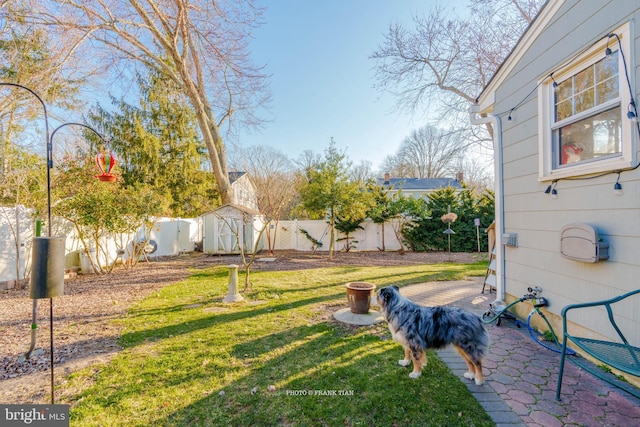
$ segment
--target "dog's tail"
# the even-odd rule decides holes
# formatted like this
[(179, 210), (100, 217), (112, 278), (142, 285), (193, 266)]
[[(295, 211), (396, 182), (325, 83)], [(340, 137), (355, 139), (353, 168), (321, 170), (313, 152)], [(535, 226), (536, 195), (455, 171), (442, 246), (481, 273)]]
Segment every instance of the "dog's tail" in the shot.
[(485, 356), (487, 354), (490, 343), (490, 338), (488, 333), (486, 329), (478, 317), (478, 322), (474, 328), (476, 334), (475, 339), (471, 341), (465, 350), (474, 362), (480, 362)]
[(455, 334), (452, 338), (453, 343), (460, 348), (471, 358), (474, 363), (480, 362), (486, 356), (490, 343), (490, 338), (486, 329), (479, 316), (468, 312), (462, 311), (456, 318), (460, 322), (455, 329)]

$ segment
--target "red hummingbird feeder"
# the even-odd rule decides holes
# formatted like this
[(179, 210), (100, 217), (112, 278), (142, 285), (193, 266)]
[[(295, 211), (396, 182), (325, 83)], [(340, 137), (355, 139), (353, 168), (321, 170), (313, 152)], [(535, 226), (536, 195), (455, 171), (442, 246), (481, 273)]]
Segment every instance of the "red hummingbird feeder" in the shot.
[(101, 181), (106, 182), (112, 182), (116, 181), (117, 177), (110, 173), (115, 166), (117, 162), (115, 157), (112, 153), (108, 152), (101, 152), (96, 155), (95, 160), (98, 167), (101, 170), (102, 174), (94, 176)]

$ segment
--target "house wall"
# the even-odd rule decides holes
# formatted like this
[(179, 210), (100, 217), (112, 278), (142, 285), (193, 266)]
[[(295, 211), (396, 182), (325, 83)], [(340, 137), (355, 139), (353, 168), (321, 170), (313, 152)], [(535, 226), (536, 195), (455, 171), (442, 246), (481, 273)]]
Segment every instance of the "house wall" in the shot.
[(240, 205), (254, 210), (258, 210), (255, 188), (253, 184), (246, 174), (235, 181), (232, 185), (234, 192), (234, 199), (233, 204)]
[[(596, 1), (567, 0), (496, 91), (494, 112), (507, 112), (525, 100), (511, 115), (511, 121), (503, 114), (503, 146), (505, 231), (517, 233), (518, 246), (505, 248), (505, 290), (512, 298), (525, 295), (527, 287), (541, 286), (550, 303), (549, 311), (557, 315), (566, 304), (610, 298), (637, 288), (640, 275), (640, 169), (622, 173), (620, 181), (624, 192), (622, 196), (613, 195), (613, 187), (617, 176), (613, 174), (591, 179), (561, 180), (557, 183), (558, 198), (554, 199), (544, 193), (550, 181), (539, 181), (538, 122), (538, 97), (535, 89), (538, 81), (551, 73), (566, 61), (629, 20), (640, 22), (640, 4), (624, 0)], [(590, 224), (598, 230), (600, 237), (609, 243), (609, 260), (591, 264), (565, 259), (560, 254), (560, 230), (564, 225), (576, 222)], [(640, 82), (638, 62), (640, 58), (640, 27), (632, 22), (632, 52), (625, 52), (636, 100), (638, 95), (635, 82)], [(632, 343), (640, 346), (640, 310), (630, 305), (621, 308), (623, 330)], [(591, 312), (572, 318), (594, 335), (615, 336), (602, 315)], [(636, 133), (636, 149), (640, 144)]]

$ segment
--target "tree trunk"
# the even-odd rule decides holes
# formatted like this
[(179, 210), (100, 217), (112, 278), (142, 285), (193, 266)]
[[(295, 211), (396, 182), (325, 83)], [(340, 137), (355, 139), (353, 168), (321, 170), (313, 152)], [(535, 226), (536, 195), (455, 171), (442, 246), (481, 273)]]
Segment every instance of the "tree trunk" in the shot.
[(206, 99), (201, 96), (196, 86), (189, 76), (187, 71), (182, 68), (181, 73), (184, 70), (184, 78), (187, 85), (187, 90), (188, 96), (195, 110), (200, 129), (209, 154), (213, 172), (216, 180), (222, 205), (230, 204), (234, 202), (233, 191), (230, 183), (226, 158), (226, 151), (220, 133), (219, 129), (211, 112), (211, 108), (207, 104)]
[(334, 249), (334, 245), (335, 235), (334, 237), (335, 229), (335, 221), (333, 213), (330, 218), (330, 236), (329, 255), (329, 259), (333, 258)]

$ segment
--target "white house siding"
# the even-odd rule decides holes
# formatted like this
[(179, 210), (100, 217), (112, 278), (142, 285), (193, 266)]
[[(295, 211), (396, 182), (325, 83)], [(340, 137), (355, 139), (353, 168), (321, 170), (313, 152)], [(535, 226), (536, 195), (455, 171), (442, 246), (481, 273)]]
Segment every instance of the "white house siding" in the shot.
[(234, 199), (233, 204), (243, 206), (253, 210), (258, 210), (255, 188), (253, 184), (246, 173), (232, 183), (232, 185), (234, 192)]
[[(617, 175), (613, 174), (586, 180), (561, 180), (557, 182), (558, 199), (543, 193), (551, 181), (539, 181), (538, 121), (538, 97), (535, 88), (538, 82), (572, 57), (629, 20), (640, 23), (640, 4), (629, 0), (591, 1), (567, 0), (495, 89), (494, 113), (507, 112), (533, 92), (511, 115), (511, 121), (503, 114), (504, 204), (505, 232), (517, 233), (518, 246), (505, 248), (505, 291), (513, 297), (520, 297), (531, 286), (540, 286), (551, 304), (549, 310), (556, 315), (567, 304), (610, 298), (637, 288), (640, 284), (640, 170), (623, 172), (620, 179), (625, 194), (618, 196), (612, 194)], [(560, 230), (565, 224), (579, 222), (593, 225), (609, 246), (609, 260), (591, 264), (565, 259), (560, 254)], [(640, 80), (638, 64), (640, 60), (640, 28), (632, 22), (633, 52), (624, 52), (632, 78), (635, 100), (639, 102), (637, 85)], [(633, 343), (640, 346), (640, 310), (627, 307), (621, 310), (623, 329)], [(614, 336), (603, 317), (585, 314), (574, 317), (577, 323), (598, 334)], [(636, 148), (640, 146), (636, 133)]]

